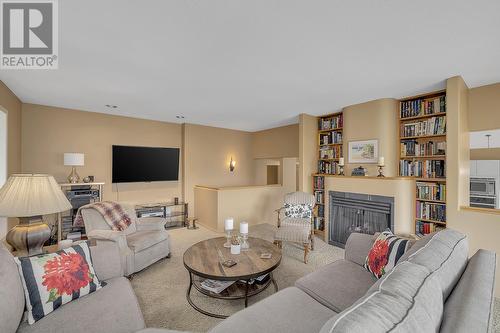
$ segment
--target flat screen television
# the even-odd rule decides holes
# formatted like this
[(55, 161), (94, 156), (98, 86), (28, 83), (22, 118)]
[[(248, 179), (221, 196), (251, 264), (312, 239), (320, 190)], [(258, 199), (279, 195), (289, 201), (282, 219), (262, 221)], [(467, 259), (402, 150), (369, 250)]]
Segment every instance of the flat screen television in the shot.
[(124, 146), (113, 145), (112, 150), (112, 183), (118, 183), (141, 182), (166, 181), (174, 181), (178, 180), (179, 172), (179, 148), (166, 148), (146, 147)]

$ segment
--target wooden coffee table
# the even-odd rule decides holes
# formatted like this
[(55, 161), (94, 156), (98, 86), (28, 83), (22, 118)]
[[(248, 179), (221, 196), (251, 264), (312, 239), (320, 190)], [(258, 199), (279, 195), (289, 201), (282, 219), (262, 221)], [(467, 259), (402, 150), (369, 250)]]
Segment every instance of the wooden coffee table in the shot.
[[(245, 308), (248, 306), (248, 298), (258, 294), (267, 288), (272, 281), (276, 291), (278, 291), (278, 287), (271, 273), (279, 266), (281, 259), (281, 250), (270, 242), (257, 238), (250, 237), (248, 241), (250, 245), (250, 249), (246, 251), (241, 251), (240, 255), (232, 255), (229, 249), (222, 246), (226, 241), (226, 237), (219, 237), (210, 239), (197, 243), (192, 246), (185, 252), (183, 257), (184, 265), (189, 273), (190, 281), (186, 296), (189, 303), (196, 310), (206, 315), (223, 319), (229, 317), (225, 315), (213, 313), (202, 309), (195, 305), (190, 296), (192, 287), (196, 289), (201, 293), (210, 297), (221, 299), (231, 300), (244, 299)], [(202, 288), (201, 283), (206, 279), (210, 279), (220, 281), (238, 281), (219, 294)], [(269, 273), (269, 278), (261, 284), (255, 282), (250, 284), (251, 280)], [(222, 262), (229, 259), (234, 260), (237, 264), (229, 268), (222, 265)], [(267, 259), (260, 259), (261, 253), (271, 253), (273, 258)]]

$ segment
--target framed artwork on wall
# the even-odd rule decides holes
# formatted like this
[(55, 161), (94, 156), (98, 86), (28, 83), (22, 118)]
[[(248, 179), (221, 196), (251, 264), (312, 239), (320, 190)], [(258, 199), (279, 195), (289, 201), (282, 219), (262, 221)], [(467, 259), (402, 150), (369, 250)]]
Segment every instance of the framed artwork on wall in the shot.
[(378, 163), (378, 140), (366, 140), (364, 141), (352, 141), (348, 143), (348, 163)]

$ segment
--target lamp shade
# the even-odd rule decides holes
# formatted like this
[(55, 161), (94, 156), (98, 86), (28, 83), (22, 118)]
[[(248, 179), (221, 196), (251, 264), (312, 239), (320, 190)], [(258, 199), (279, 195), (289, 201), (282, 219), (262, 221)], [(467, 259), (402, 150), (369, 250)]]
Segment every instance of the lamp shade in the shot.
[(11, 176), (0, 190), (0, 216), (9, 217), (27, 217), (50, 214), (61, 212), (71, 209), (71, 205), (58, 184), (52, 176), (40, 174), (15, 174)]
[(64, 165), (67, 166), (84, 166), (84, 154), (82, 153), (64, 153)]

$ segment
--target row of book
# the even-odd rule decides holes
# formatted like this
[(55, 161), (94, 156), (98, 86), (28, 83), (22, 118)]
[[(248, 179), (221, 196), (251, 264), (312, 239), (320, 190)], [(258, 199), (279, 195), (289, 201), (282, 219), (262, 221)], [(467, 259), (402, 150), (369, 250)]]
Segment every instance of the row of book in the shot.
[(320, 158), (325, 159), (331, 159), (338, 158), (342, 157), (342, 147), (340, 146), (322, 146), (320, 149)]
[(416, 182), (416, 193), (417, 199), (428, 200), (446, 201), (446, 184), (436, 183), (420, 182)]
[(400, 107), (400, 117), (403, 118), (415, 117), (417, 116), (433, 114), (446, 112), (446, 98), (444, 95), (431, 99), (419, 99), (401, 102)]
[(321, 218), (324, 218), (324, 205), (318, 205), (318, 207), (317, 216)]
[(446, 142), (443, 141), (437, 142), (430, 141), (425, 143), (419, 143), (414, 140), (407, 140), (409, 141), (404, 141), (400, 143), (401, 149), (401, 157), (424, 156), (437, 156), (446, 154)]
[(314, 229), (319, 230), (324, 230), (324, 218), (320, 217), (314, 217), (313, 221), (313, 225)]
[(442, 204), (430, 203), (417, 201), (416, 206), (416, 215), (417, 219), (423, 219), (436, 221), (445, 222), (446, 220), (446, 205)]
[(434, 135), (444, 135), (446, 132), (446, 116), (442, 116), (440, 117), (433, 117), (426, 120), (410, 123), (406, 123), (401, 125), (401, 137), (412, 137)]
[(413, 176), (421, 178), (446, 178), (445, 160), (420, 160), (416, 161), (406, 160), (400, 160), (400, 176)]
[(324, 203), (324, 192), (322, 191), (316, 191), (314, 192), (315, 198), (316, 203), (320, 204)]
[(330, 132), (326, 133), (321, 133), (320, 136), (320, 145), (337, 144), (341, 144), (342, 142), (342, 132)]
[(313, 185), (315, 189), (324, 189), (324, 177), (320, 176), (315, 176), (313, 179), (314, 183)]
[(433, 232), (442, 230), (445, 228), (444, 227), (435, 223), (419, 221), (417, 221), (416, 224), (416, 234), (419, 236), (423, 236), (427, 234), (429, 234)]
[(320, 117), (318, 126), (319, 130), (323, 130), (338, 129), (343, 127), (343, 116), (344, 115), (340, 114), (327, 118), (321, 118)]
[(323, 174), (337, 174), (337, 169), (338, 163), (334, 162), (326, 161), (318, 161), (318, 173)]

